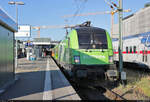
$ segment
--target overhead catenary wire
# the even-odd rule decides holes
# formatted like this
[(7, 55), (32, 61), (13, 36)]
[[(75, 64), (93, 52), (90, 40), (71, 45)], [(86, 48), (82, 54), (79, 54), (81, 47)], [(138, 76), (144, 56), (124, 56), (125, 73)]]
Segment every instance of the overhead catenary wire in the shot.
[[(83, 0), (83, 2), (78, 6), (77, 10), (74, 15), (77, 15), (84, 7), (85, 9), (85, 4), (87, 1), (88, 0)], [(77, 0), (75, 0), (75, 1), (76, 1)], [(77, 3), (77, 5), (78, 5), (78, 4)]]
[[(86, 8), (85, 7), (86, 2), (85, 1), (79, 12), (78, 13), (78, 14), (82, 12), (84, 12), (82, 11)], [(74, 22), (78, 22), (79, 18), (78, 16)]]
[[(85, 3), (87, 2), (87, 0), (83, 0), (80, 4), (77, 4), (77, 0), (75, 0), (77, 7), (77, 9), (73, 15), (74, 15), (72, 19), (71, 21), (70, 19), (71, 24), (75, 19), (77, 14), (78, 16), (79, 12), (80, 14), (81, 12), (85, 7)], [(80, 0), (80, 1), (81, 1), (82, 0)], [(76, 21), (77, 23), (77, 20)]]

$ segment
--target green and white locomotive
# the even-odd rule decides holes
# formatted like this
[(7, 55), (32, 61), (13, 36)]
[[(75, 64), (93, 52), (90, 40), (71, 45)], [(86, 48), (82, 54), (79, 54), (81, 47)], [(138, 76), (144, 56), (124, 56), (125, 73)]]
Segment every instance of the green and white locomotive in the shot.
[(92, 77), (97, 76), (95, 77), (100, 77), (103, 75), (107, 77), (108, 78), (117, 78), (118, 74), (116, 67), (113, 61), (113, 53), (112, 42), (109, 34), (106, 30), (99, 28), (90, 26), (89, 22), (87, 22), (79, 26), (78, 26), (72, 29), (71, 31), (64, 40), (61, 41), (58, 45), (53, 48), (52, 52), (52, 56), (60, 66), (64, 68), (68, 73), (70, 76), (75, 77)]

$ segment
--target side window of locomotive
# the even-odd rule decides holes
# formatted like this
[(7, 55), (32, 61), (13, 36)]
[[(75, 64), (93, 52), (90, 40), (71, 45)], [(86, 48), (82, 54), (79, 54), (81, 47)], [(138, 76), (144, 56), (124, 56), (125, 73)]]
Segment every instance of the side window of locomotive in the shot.
[(136, 53), (136, 46), (133, 47), (134, 53)]
[(126, 53), (130, 53), (128, 51), (128, 47), (126, 47)]
[(132, 53), (132, 46), (130, 46), (130, 53)]

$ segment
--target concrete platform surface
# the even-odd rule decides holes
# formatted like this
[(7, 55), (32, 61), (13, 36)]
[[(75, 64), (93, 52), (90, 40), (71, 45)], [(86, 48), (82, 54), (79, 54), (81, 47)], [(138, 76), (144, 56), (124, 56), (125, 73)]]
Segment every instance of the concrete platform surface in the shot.
[(50, 63), (51, 77), (52, 81), (51, 79), (53, 94), (53, 99), (59, 100), (63, 99), (64, 100), (69, 100), (67, 99), (72, 100), (80, 100), (80, 98), (76, 92), (65, 77), (59, 69), (56, 64), (54, 64), (55, 62), (51, 59), (50, 58)]
[(28, 61), (24, 58), (25, 59), (19, 59), (18, 63), (19, 63), (18, 67), (16, 70), (16, 74), (19, 78), (19, 80), (12, 86), (7, 89), (4, 93), (0, 95), (0, 100), (81, 100), (77, 93), (76, 92), (70, 84), (65, 77), (61, 72), (55, 63), (51, 58), (47, 58), (39, 59), (35, 61)]

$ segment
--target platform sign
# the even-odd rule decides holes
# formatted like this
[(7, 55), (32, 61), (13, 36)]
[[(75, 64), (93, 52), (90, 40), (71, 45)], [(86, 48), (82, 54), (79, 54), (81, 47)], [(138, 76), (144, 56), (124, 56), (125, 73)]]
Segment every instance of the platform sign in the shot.
[(27, 25), (21, 25), (19, 26), (18, 27), (18, 32), (15, 33), (15, 37), (30, 37), (31, 33), (31, 26)]

